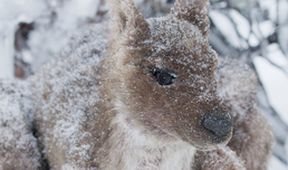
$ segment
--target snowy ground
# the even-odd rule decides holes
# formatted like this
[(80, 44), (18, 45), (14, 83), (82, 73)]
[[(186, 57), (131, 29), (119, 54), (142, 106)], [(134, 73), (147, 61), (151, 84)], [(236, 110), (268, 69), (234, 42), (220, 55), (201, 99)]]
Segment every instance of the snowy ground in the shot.
[[(0, 78), (14, 79), (14, 67), (15, 55), (17, 54), (24, 63), (31, 67), (32, 72), (36, 72), (41, 66), (63, 49), (73, 33), (81, 31), (83, 24), (89, 25), (102, 20), (100, 18), (106, 13), (106, 7), (100, 4), (104, 1), (98, 0), (28, 0), (23, 1), (15, 0), (1, 0), (0, 6)], [(216, 8), (211, 11), (210, 16), (216, 26), (219, 30), (233, 46), (245, 49), (249, 46), (258, 46), (261, 42), (257, 37), (262, 36), (266, 37), (278, 28), (282, 36), (279, 38), (280, 44), (269, 44), (265, 50), (265, 56), (258, 54), (253, 58), (253, 62), (259, 75), (261, 81), (268, 96), (269, 101), (283, 122), (285, 127), (288, 127), (288, 55), (283, 53), (288, 51), (288, 46), (287, 25), (279, 28), (273, 24), (272, 20), (280, 20), (280, 22), (287, 22), (288, 18), (288, 2), (284, 0), (280, 0), (281, 4), (278, 10), (282, 11), (281, 18), (277, 17), (277, 11), (273, 0), (262, 0), (260, 6), (268, 11), (271, 19), (261, 23), (259, 28), (257, 27), (249, 28), (249, 22), (240, 13), (235, 10), (229, 12), (229, 16), (235, 21), (238, 32), (235, 32), (235, 27), (229, 20), (226, 13), (219, 12)], [(31, 23), (35, 24), (35, 30), (30, 33), (29, 38), (23, 48), (15, 50), (15, 33), (18, 28), (19, 23)], [(159, 15), (166, 13), (171, 4), (167, 4), (165, 0), (150, 0), (154, 2), (153, 6), (143, 0), (136, 0), (139, 5), (143, 8), (147, 16), (152, 15)], [(281, 160), (274, 156), (270, 161), (269, 170), (283, 170), (288, 168)], [(252, 3), (255, 1), (243, 1), (231, 0), (231, 5), (235, 5), (239, 9), (245, 8), (248, 2)], [(287, 158), (288, 148), (287, 137), (281, 136), (286, 140), (282, 141), (284, 146), (286, 141), (286, 152), (281, 152), (283, 158)], [(271, 120), (271, 124), (278, 133), (278, 128), (277, 121)], [(287, 129), (280, 127), (283, 132), (279, 134), (288, 135)], [(260, 34), (251, 35), (251, 29)], [(244, 41), (240, 37), (244, 38), (248, 41)]]

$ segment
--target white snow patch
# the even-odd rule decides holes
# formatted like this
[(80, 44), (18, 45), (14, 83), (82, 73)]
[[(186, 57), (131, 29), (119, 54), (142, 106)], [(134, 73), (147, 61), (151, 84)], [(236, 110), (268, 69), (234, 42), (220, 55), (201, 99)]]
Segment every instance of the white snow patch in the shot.
[(0, 25), (0, 66), (0, 78), (9, 79), (13, 78), (13, 67), (14, 61), (13, 56), (14, 52), (13, 47), (14, 34), (14, 30), (13, 28), (9, 28), (7, 25), (5, 29)]
[(0, 4), (0, 60), (1, 58), (0, 67), (0, 78), (6, 78), (10, 79), (13, 78), (14, 70), (14, 48), (13, 50), (14, 44), (14, 33), (16, 29), (19, 22), (30, 22), (41, 16), (45, 11), (46, 6), (44, 1), (34, 0), (16, 1), (18, 0), (2, 0)]
[(15, 0), (1, 0), (0, 7), (0, 21), (5, 23), (0, 23), (4, 25), (8, 22), (18, 22), (22, 20), (28, 20), (32, 21), (39, 17), (42, 13), (43, 14), (46, 8), (46, 5), (44, 1), (40, 0), (27, 0), (23, 1)]
[(280, 70), (271, 65), (268, 61), (261, 57), (255, 57), (253, 62), (256, 67), (258, 73), (266, 91), (269, 98), (270, 102), (276, 110), (280, 115), (283, 120), (288, 124), (288, 103), (287, 105), (288, 97), (288, 89), (287, 91), (288, 83), (288, 76)]
[(287, 57), (283, 53), (280, 48), (279, 45), (274, 43), (267, 47), (267, 53), (266, 53), (268, 58), (275, 64), (281, 67), (285, 70), (286, 69), (288, 74), (288, 61)]
[(229, 13), (231, 16), (231, 17), (237, 26), (239, 33), (243, 38), (247, 39), (250, 45), (252, 46), (256, 46), (260, 43), (256, 36), (253, 34), (252, 33), (252, 29), (248, 20), (241, 14), (238, 11), (234, 10), (230, 10)]
[(277, 0), (260, 0), (262, 1), (258, 1), (262, 9), (267, 10), (269, 14), (269, 18), (273, 20), (273, 21), (277, 21), (277, 15), (282, 16), (278, 18), (280, 19), (279, 20), (280, 24), (287, 23), (288, 15), (288, 9), (287, 11), (288, 1), (286, 0), (279, 0), (279, 11), (277, 8)]
[(275, 26), (273, 22), (269, 20), (265, 21), (264, 21), (260, 23), (254, 24), (253, 24), (252, 28), (253, 26), (253, 31), (255, 32), (257, 36), (262, 38), (266, 38), (270, 35), (275, 31)]
[(237, 25), (237, 29), (238, 28), (240, 33), (243, 37), (248, 38), (250, 33), (251, 27), (250, 29), (250, 25), (247, 19), (237, 11), (235, 10), (230, 10), (229, 12), (231, 16)]
[(281, 46), (284, 52), (288, 55), (288, 47), (287, 49), (288, 45), (288, 36), (287, 32), (288, 28), (288, 23), (287, 25), (283, 25), (279, 30), (279, 34), (278, 39), (279, 37), (279, 43)]
[(67, 29), (70, 30), (67, 28), (75, 27), (79, 22), (79, 21), (92, 17), (97, 14), (96, 13), (97, 9), (100, 2), (99, 0), (71, 0), (66, 2), (59, 8), (58, 6), (56, 7), (58, 16), (59, 16), (58, 20), (59, 24), (63, 29)]
[[(286, 143), (285, 148), (286, 154), (285, 156), (287, 159), (288, 155), (288, 137), (286, 139)], [(288, 169), (288, 165), (286, 165), (287, 167)]]
[(243, 48), (247, 47), (247, 44), (241, 40), (238, 36), (236, 30), (235, 32), (235, 28), (233, 24), (229, 19), (229, 18), (222, 13), (218, 11), (215, 10), (211, 10), (209, 13), (210, 16), (216, 26), (219, 30), (227, 39), (233, 46)]
[[(64, 49), (67, 45), (70, 39), (76, 32), (80, 32), (89, 25), (88, 19), (95, 16), (100, 4), (100, 0), (68, 0), (63, 2), (58, 0), (50, 1), (51, 8), (56, 12), (57, 16), (52, 26), (49, 22), (45, 22), (44, 18), (39, 21), (37, 29), (32, 32), (29, 39), (28, 43), (31, 49), (31, 53), (35, 60), (31, 63), (34, 72), (37, 72), (42, 65), (46, 63), (57, 55), (60, 51)], [(45, 42), (45, 46), (44, 44), (38, 42)]]
[(256, 0), (229, 0), (229, 2), (231, 5), (243, 10), (244, 9), (250, 8), (252, 4), (254, 4)]
[(273, 156), (270, 160), (268, 164), (268, 170), (287, 170), (287, 166), (283, 164), (280, 160)]

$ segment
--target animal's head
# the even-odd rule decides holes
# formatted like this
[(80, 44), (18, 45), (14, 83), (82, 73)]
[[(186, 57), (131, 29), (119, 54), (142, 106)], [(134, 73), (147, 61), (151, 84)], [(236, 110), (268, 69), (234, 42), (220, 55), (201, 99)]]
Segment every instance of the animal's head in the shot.
[(217, 55), (211, 48), (208, 43), (208, 36), (209, 22), (207, 14), (208, 2), (205, 0), (180, 0), (176, 1), (173, 10), (168, 16), (160, 18), (153, 18), (146, 20), (138, 11), (131, 0), (111, 0), (112, 7), (113, 27), (112, 31), (113, 37), (110, 44), (110, 53), (114, 68), (110, 68), (110, 76), (115, 84), (113, 92), (118, 103), (121, 103), (121, 111), (126, 113), (134, 123), (160, 137), (164, 137), (168, 140), (180, 139), (191, 144), (200, 149), (213, 148), (216, 144), (227, 143), (231, 136), (231, 119), (228, 112), (222, 104), (217, 94), (217, 86), (215, 78), (215, 70), (217, 66)]

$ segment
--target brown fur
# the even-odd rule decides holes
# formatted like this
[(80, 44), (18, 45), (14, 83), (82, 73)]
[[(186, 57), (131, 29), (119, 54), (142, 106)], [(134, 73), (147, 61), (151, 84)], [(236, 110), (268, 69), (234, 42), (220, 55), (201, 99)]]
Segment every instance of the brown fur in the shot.
[(225, 147), (221, 148), (221, 147), (215, 150), (209, 151), (198, 151), (196, 155), (195, 156), (196, 161), (195, 162), (192, 169), (200, 170), (220, 170), (218, 169), (225, 170), (242, 170), (246, 169), (243, 162), (237, 157), (236, 153), (232, 151), (229, 147)]
[[(271, 153), (271, 149), (273, 138), (271, 128), (268, 124), (263, 114), (258, 111), (255, 101), (256, 101), (256, 79), (254, 73), (242, 62), (229, 59), (221, 59), (220, 65), (218, 69), (218, 82), (221, 93), (220, 95), (224, 100), (226, 104), (230, 108), (234, 126), (233, 135), (228, 145), (224, 148), (220, 148), (216, 150), (208, 152), (197, 152), (196, 157), (197, 162), (195, 166), (196, 169), (236, 169), (259, 170), (266, 170), (268, 159)], [(219, 163), (215, 163), (215, 160), (219, 160)], [(230, 153), (228, 157), (226, 153)]]
[[(119, 34), (115, 35), (111, 51), (117, 51), (117, 55), (113, 56), (112, 62), (105, 65), (111, 66), (108, 70), (108, 77), (115, 78), (117, 83), (110, 89), (117, 89), (110, 94), (119, 100), (125, 101), (124, 105), (129, 106), (128, 111), (134, 114), (132, 116), (139, 120), (143, 125), (159, 131), (163, 130), (159, 135), (164, 131), (168, 131), (177, 136), (192, 143), (196, 146), (203, 147), (213, 144), (211, 136), (199, 125), (203, 115), (207, 113), (218, 114), (225, 114), (225, 108), (221, 103), (216, 93), (215, 71), (217, 63), (216, 53), (209, 47), (207, 38), (203, 37), (199, 29), (187, 22), (183, 22), (172, 15), (161, 21), (151, 19), (149, 30), (147, 27), (148, 23), (141, 17), (136, 14), (137, 22), (129, 18), (131, 13), (135, 13), (135, 8), (133, 12), (129, 12), (129, 5), (121, 9), (126, 12), (126, 19), (121, 18), (120, 22), (124, 28), (118, 26), (113, 30), (119, 30)], [(178, 77), (174, 85), (167, 87), (162, 87), (158, 85), (149, 72), (153, 67), (168, 68), (176, 72)], [(166, 49), (159, 49), (159, 43), (164, 45)], [(116, 16), (124, 14), (116, 12)], [(202, 86), (203, 91), (199, 90)], [(124, 2), (120, 4), (126, 5)], [(154, 118), (152, 121), (150, 117)]]
[[(237, 119), (238, 114), (233, 107), (233, 102), (222, 100), (218, 93), (216, 76), (217, 60), (217, 55), (208, 43), (208, 32), (209, 24), (207, 14), (207, 1), (195, 0), (178, 0), (171, 14), (163, 18), (152, 18), (146, 21), (130, 0), (111, 0), (111, 37), (105, 30), (105, 25), (97, 27), (101, 31), (101, 35), (90, 33), (74, 45), (65, 55), (69, 56), (47, 66), (40, 74), (35, 77), (37, 94), (35, 98), (37, 117), (37, 125), (41, 134), (41, 141), (45, 147), (44, 151), (51, 167), (55, 169), (67, 168), (82, 169), (96, 168), (101, 169), (124, 169), (128, 166), (125, 161), (128, 151), (134, 150), (137, 157), (137, 150), (144, 151), (150, 157), (145, 160), (136, 160), (138, 169), (146, 169), (150, 163), (159, 167), (165, 160), (165, 154), (180, 149), (185, 153), (185, 146), (198, 149), (197, 155), (185, 159), (194, 161), (192, 169), (244, 169), (263, 168), (259, 161), (267, 160), (268, 153), (270, 149), (270, 138), (265, 137), (257, 139), (259, 121), (266, 129), (261, 135), (269, 131), (269, 127), (254, 108), (248, 109), (244, 119)], [(227, 118), (232, 116), (234, 123), (234, 134), (229, 146), (224, 146), (232, 136), (232, 128), (226, 135), (218, 137), (202, 126), (202, 122), (207, 114)], [(175, 82), (168, 86), (161, 86), (151, 72), (156, 68), (168, 70), (176, 74)], [(156, 144), (152, 147), (146, 143), (139, 145), (143, 148), (135, 148), (133, 134), (130, 129), (135, 130)], [(263, 143), (265, 147), (259, 145), (259, 155), (255, 154), (257, 162), (253, 162), (249, 158), (258, 143)], [(244, 131), (244, 135), (251, 138), (244, 143), (241, 138), (237, 138), (238, 131)], [(72, 129), (73, 133), (69, 135), (67, 129)], [(100, 38), (109, 39), (108, 43)], [(256, 119), (250, 122), (246, 119)], [(119, 117), (125, 119), (120, 122)], [(77, 129), (73, 128), (76, 123)]]
[(243, 160), (247, 169), (255, 170), (259, 170), (266, 169), (267, 164), (270, 153), (273, 140), (272, 130), (264, 116), (259, 110), (256, 103), (256, 94), (257, 88), (256, 75), (246, 66), (242, 62), (229, 59), (221, 59), (223, 60), (220, 65), (219, 74), (219, 85), (221, 89), (222, 95), (223, 98), (232, 111), (232, 116), (234, 120), (234, 129), (233, 136), (231, 140), (228, 145), (232, 150), (236, 152), (239, 157)]

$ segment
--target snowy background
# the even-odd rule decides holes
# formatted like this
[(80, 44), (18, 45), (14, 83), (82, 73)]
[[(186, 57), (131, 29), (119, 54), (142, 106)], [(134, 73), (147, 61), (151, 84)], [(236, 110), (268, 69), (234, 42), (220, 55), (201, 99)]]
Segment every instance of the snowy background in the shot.
[[(269, 164), (269, 170), (281, 170), (288, 169), (288, 65), (288, 0), (212, 0), (210, 12), (211, 26), (210, 42), (219, 54), (226, 57), (232, 57), (246, 62), (257, 73), (259, 80), (258, 96), (261, 108), (272, 125), (276, 139), (273, 156)], [(58, 54), (65, 46), (74, 34), (81, 32), (84, 27), (101, 22), (107, 19), (107, 13), (108, 9), (103, 0), (0, 0), (0, 79), (25, 79), (37, 72), (42, 65), (46, 63)], [(146, 17), (156, 16), (160, 16), (168, 13), (170, 8), (173, 4), (173, 0), (135, 0), (135, 1)]]

